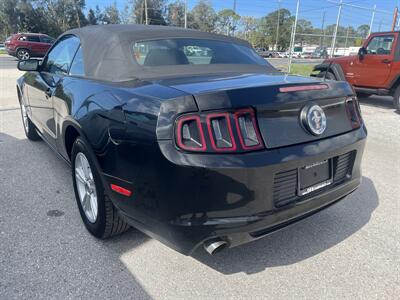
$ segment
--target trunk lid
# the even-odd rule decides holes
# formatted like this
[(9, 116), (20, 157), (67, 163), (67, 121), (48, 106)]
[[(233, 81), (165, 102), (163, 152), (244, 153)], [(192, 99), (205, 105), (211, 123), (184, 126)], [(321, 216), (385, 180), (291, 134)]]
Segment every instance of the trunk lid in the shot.
[[(347, 115), (345, 103), (346, 98), (353, 95), (351, 87), (345, 82), (328, 81), (324, 82), (318, 79), (296, 76), (260, 74), (221, 74), (215, 75), (168, 79), (159, 81), (158, 83), (193, 95), (200, 111), (215, 110), (227, 110), (248, 107), (252, 107), (256, 109), (257, 120), (261, 135), (267, 148), (274, 148), (303, 143), (344, 133), (353, 130)], [(311, 103), (318, 104), (324, 111), (327, 121), (326, 131), (320, 136), (316, 136), (305, 130), (300, 119), (301, 109)], [(284, 87), (327, 85), (327, 89), (301, 91), (281, 92), (280, 88)]]

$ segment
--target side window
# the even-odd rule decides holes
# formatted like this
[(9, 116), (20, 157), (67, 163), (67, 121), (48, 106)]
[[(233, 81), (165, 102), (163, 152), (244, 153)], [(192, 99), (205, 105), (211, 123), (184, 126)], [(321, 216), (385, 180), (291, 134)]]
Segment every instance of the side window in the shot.
[(40, 36), (40, 41), (44, 43), (48, 43), (50, 44), (54, 42), (54, 39), (51, 38), (46, 36)]
[(80, 43), (79, 39), (73, 36), (71, 36), (63, 39), (58, 42), (51, 50), (47, 56), (45, 60), (44, 65), (42, 69), (45, 72), (51, 73), (59, 75), (65, 75), (67, 74), (77, 49)]
[(76, 53), (70, 69), (70, 75), (83, 76), (84, 76), (84, 69), (82, 47), (80, 47)]
[(376, 36), (371, 39), (367, 47), (367, 52), (368, 54), (381, 55), (390, 55), (394, 40), (394, 36), (389, 35), (391, 36)]
[(40, 42), (40, 40), (39, 36), (27, 36), (27, 41), (32, 42)]

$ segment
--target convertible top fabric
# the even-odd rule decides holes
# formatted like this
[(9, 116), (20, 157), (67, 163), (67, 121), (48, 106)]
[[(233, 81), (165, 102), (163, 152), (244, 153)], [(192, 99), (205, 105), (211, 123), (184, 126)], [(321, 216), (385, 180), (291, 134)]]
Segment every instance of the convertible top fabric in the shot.
[(194, 74), (203, 74), (221, 72), (265, 72), (267, 71), (272, 72), (277, 71), (272, 67), (257, 65), (196, 65), (174, 66), (150, 67), (142, 66), (137, 63), (133, 56), (132, 47), (135, 42), (146, 40), (173, 38), (193, 38), (206, 39), (231, 42), (245, 46), (251, 47), (249, 43), (243, 40), (231, 37), (215, 34), (175, 27), (148, 25), (140, 25), (132, 24), (130, 25), (104, 25), (88, 26), (81, 28), (73, 29), (64, 33), (60, 38), (70, 35), (75, 35), (80, 39), (83, 51), (85, 75), (90, 78), (107, 81), (117, 82), (135, 79), (148, 79), (152, 78)]

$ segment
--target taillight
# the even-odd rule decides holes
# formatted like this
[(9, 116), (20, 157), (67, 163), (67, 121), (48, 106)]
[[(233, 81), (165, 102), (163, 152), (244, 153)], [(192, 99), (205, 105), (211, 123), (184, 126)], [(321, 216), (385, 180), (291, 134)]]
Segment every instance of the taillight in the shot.
[(177, 143), (180, 148), (184, 150), (191, 151), (205, 151), (207, 147), (206, 146), (204, 134), (200, 119), (200, 116), (196, 115), (187, 116), (183, 117), (178, 120), (177, 129)]
[(246, 150), (254, 150), (258, 149), (263, 148), (263, 144), (260, 136), (255, 118), (254, 110), (250, 109), (244, 109), (234, 113), (234, 116), (239, 135), (239, 138), (242, 148)]
[(206, 113), (185, 115), (178, 118), (177, 120), (175, 132), (176, 143), (179, 148), (186, 151), (207, 152), (243, 152), (265, 148), (261, 136), (258, 129), (254, 110), (250, 108), (231, 112), (212, 112)]
[(208, 131), (211, 143), (213, 149), (218, 152), (227, 151), (236, 151), (237, 147), (236, 148), (236, 143), (234, 138), (230, 120), (230, 115), (227, 113), (216, 113), (214, 114), (210, 114), (206, 116)]
[(359, 128), (361, 125), (362, 120), (361, 117), (361, 113), (359, 107), (358, 102), (356, 98), (350, 98), (346, 100), (346, 109), (349, 120), (353, 129)]

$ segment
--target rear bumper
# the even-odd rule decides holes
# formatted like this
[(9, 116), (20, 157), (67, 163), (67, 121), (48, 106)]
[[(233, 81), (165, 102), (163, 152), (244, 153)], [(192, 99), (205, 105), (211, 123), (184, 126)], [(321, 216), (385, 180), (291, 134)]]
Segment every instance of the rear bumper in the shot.
[[(365, 144), (366, 129), (363, 127), (357, 130), (335, 137), (310, 143), (272, 150), (236, 155), (192, 155), (178, 152), (169, 141), (160, 143), (161, 157), (154, 160), (154, 170), (148, 171), (148, 167), (141, 173), (141, 177), (132, 184), (125, 182), (116, 182), (114, 177), (107, 180), (137, 191), (130, 201), (115, 195), (111, 198), (130, 224), (167, 244), (181, 253), (189, 255), (206, 240), (218, 237), (226, 240), (231, 247), (239, 245), (262, 237), (269, 233), (300, 220), (329, 206), (355, 190), (360, 183), (361, 175), (360, 169), (361, 159)], [(280, 173), (295, 170), (308, 164), (342, 156), (352, 152), (351, 167), (345, 177), (322, 189), (303, 196), (294, 196), (289, 201), (277, 202), (275, 177)]]

